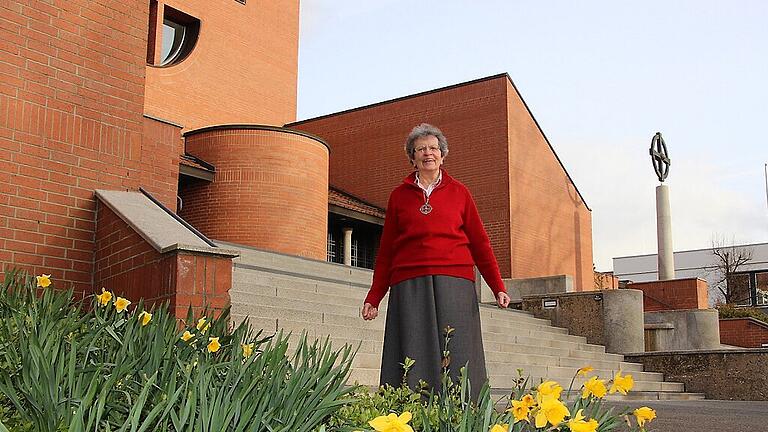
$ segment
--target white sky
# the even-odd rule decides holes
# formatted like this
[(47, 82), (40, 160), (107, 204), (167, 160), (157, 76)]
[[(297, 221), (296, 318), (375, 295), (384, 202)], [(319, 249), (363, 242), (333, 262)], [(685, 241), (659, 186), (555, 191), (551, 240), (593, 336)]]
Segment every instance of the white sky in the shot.
[(655, 0), (639, 2), (620, 1), (488, 0), (302, 0), (299, 80), (298, 119), (309, 118), (508, 71), (593, 212), (594, 260), (599, 270), (610, 270), (612, 257), (656, 252), (654, 187), (658, 184), (647, 153), (653, 133), (660, 130), (669, 148), (672, 164), (666, 184), (670, 185), (674, 250), (708, 248), (715, 233), (742, 243), (768, 242), (768, 209), (763, 166), (768, 159), (768, 1)]

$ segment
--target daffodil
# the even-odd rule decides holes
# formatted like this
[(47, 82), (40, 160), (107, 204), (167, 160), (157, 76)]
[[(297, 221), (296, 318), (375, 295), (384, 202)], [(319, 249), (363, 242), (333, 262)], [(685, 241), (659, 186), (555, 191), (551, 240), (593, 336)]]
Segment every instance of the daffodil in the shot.
[(590, 366), (587, 366), (580, 368), (577, 373), (577, 375), (582, 376), (586, 376), (586, 375), (594, 370), (594, 368)]
[(114, 304), (115, 304), (115, 308), (118, 313), (124, 311), (131, 303), (130, 301), (122, 297), (118, 296)]
[(554, 399), (556, 400), (560, 398), (560, 395), (563, 389), (557, 382), (553, 381), (545, 381), (538, 386), (537, 391), (537, 401), (540, 405), (545, 399)]
[(649, 422), (656, 418), (656, 414), (655, 410), (645, 406), (637, 409), (633, 412), (637, 420), (639, 426), (642, 428), (646, 422)]
[(40, 276), (36, 276), (37, 287), (39, 287), (46, 288), (51, 285), (50, 274), (46, 275), (47, 274), (43, 274)]
[(624, 376), (621, 375), (621, 370), (615, 376), (612, 384), (610, 388), (609, 393), (613, 394), (617, 391), (624, 395), (626, 395), (632, 388), (634, 384), (634, 381), (631, 375), (628, 374)]
[(411, 419), (412, 415), (410, 412), (406, 411), (399, 416), (393, 413), (386, 416), (380, 416), (368, 422), (370, 426), (374, 428), (375, 431), (380, 432), (414, 432), (411, 426), (407, 424)]
[(138, 318), (143, 326), (146, 326), (151, 320), (153, 315), (151, 313), (144, 311), (142, 311)]
[(219, 342), (219, 337), (210, 337), (209, 339), (209, 343), (207, 346), (208, 352), (214, 353), (218, 351), (219, 350), (221, 346)]
[(491, 427), (490, 432), (508, 432), (509, 430), (509, 425), (507, 424), (499, 425), (501, 424), (495, 424), (495, 425)]
[(251, 344), (241, 344), (242, 349), (244, 358), (248, 358), (253, 353), (254, 343), (249, 343)]
[(591, 419), (585, 422), (585, 418), (582, 414), (583, 410), (579, 409), (575, 416), (567, 422), (567, 424), (571, 432), (595, 432), (599, 424), (595, 419)]
[(536, 402), (534, 398), (531, 394), (526, 394), (521, 400), (524, 405), (529, 408), (530, 408), (536, 405)]
[(535, 417), (535, 428), (544, 428), (548, 423), (555, 426), (563, 422), (564, 418), (570, 414), (567, 408), (561, 401), (556, 398), (547, 396), (540, 405)]
[(102, 289), (102, 293), (101, 294), (96, 296), (98, 303), (102, 306), (106, 306), (112, 299), (113, 295), (110, 291), (106, 291), (103, 287)]
[(530, 411), (530, 407), (526, 405), (525, 401), (512, 400), (512, 407), (507, 411), (512, 413), (516, 423), (517, 421), (527, 420)]
[(582, 399), (585, 399), (591, 395), (592, 395), (599, 399), (604, 397), (607, 391), (604, 380), (598, 379), (595, 375), (588, 380), (584, 383), (584, 387), (582, 393)]
[(197, 324), (196, 327), (201, 333), (205, 333), (209, 328), (211, 323), (207, 323), (207, 320), (205, 316), (204, 316), (199, 319)]
[(181, 337), (182, 340), (186, 342), (190, 340), (190, 339), (194, 337), (194, 334), (188, 331), (185, 331)]

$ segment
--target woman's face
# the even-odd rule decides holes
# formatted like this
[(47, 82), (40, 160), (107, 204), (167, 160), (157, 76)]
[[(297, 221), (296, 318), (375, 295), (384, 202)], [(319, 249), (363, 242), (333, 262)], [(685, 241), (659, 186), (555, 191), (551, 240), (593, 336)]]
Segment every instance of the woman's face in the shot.
[(414, 164), (419, 172), (433, 172), (439, 170), (440, 167), (443, 161), (437, 137), (430, 135), (429, 136), (421, 137), (414, 141)]

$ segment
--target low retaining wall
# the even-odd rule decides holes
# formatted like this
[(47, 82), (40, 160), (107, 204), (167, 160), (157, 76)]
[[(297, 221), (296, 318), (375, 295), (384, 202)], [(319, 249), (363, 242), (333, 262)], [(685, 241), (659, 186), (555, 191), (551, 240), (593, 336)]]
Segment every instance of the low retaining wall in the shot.
[(641, 291), (630, 289), (612, 290), (529, 296), (523, 296), (522, 309), (532, 313), (538, 318), (549, 319), (555, 326), (567, 328), (571, 334), (587, 337), (587, 343), (605, 345), (607, 353), (643, 352), (644, 348), (644, 338), (643, 295)]
[(720, 348), (720, 340), (717, 309), (693, 309), (691, 310), (684, 310), (649, 312), (645, 312), (645, 351), (713, 350)]
[(690, 278), (686, 279), (679, 279), (658, 281), (630, 283), (626, 287), (643, 291), (644, 295), (644, 309), (646, 312), (670, 310), (695, 309), (708, 309), (708, 303), (707, 284), (704, 280), (696, 278)]
[(722, 343), (730, 345), (748, 348), (759, 348), (768, 345), (768, 324), (750, 317), (751, 318), (725, 318), (719, 320), (720, 338)]
[(662, 372), (666, 381), (680, 382), (684, 383), (686, 392), (704, 393), (708, 399), (762, 401), (768, 399), (768, 349), (736, 349), (732, 350), (683, 351), (625, 354), (625, 361), (643, 363), (645, 371)]

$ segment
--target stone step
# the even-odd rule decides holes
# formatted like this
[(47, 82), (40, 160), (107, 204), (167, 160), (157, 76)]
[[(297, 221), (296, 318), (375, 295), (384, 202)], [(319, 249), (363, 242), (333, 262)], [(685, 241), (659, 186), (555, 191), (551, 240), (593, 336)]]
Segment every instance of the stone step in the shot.
[[(578, 368), (568, 366), (546, 365), (531, 363), (518, 365), (500, 362), (495, 362), (486, 360), (486, 366), (489, 375), (517, 375), (517, 369), (522, 367), (524, 376), (527, 375), (545, 377), (553, 380), (560, 381), (567, 380), (566, 384), (572, 379), (578, 370)], [(642, 381), (646, 382), (659, 381), (663, 380), (663, 374), (655, 372), (632, 371), (628, 373), (637, 381)], [(597, 376), (607, 381), (612, 378), (618, 369), (596, 369), (590, 372), (586, 378), (582, 376), (576, 378), (576, 382), (580, 384), (590, 377)]]
[[(667, 392), (684, 392), (684, 385), (680, 383), (657, 381), (641, 381), (635, 380), (633, 390), (629, 393), (649, 391), (656, 392), (662, 391)], [(495, 375), (489, 374), (489, 379), (490, 383), (493, 388), (513, 388), (518, 379), (517, 374), (513, 375)], [(529, 385), (534, 387), (544, 380), (553, 380), (557, 382), (567, 390), (571, 377), (545, 374), (546, 375), (536, 375), (530, 374)], [(573, 387), (576, 391), (581, 387), (581, 383), (577, 381)], [(524, 370), (524, 377), (529, 376)]]
[[(612, 401), (620, 401), (641, 400), (645, 401), (660, 400), (701, 400), (705, 399), (705, 395), (701, 393), (671, 392), (645, 391), (635, 391), (633, 390), (626, 395), (622, 395), (618, 392), (613, 394), (607, 394), (604, 399)], [(492, 398), (496, 399), (505, 398), (496, 406), (500, 409), (506, 408), (506, 401), (513, 389), (497, 387), (491, 389)], [(568, 400), (581, 397), (581, 393), (573, 390), (569, 396), (564, 391), (562, 396)]]
[(485, 356), (486, 362), (504, 362), (512, 367), (523, 364), (533, 364), (537, 365), (569, 367), (575, 372), (579, 369), (586, 366), (590, 366), (596, 369), (611, 370), (620, 370), (630, 372), (643, 372), (643, 364), (624, 362), (620, 362), (600, 359), (599, 356), (589, 360), (581, 358), (576, 358), (558, 355), (549, 355), (533, 354), (517, 352), (505, 352), (491, 351), (485, 350)]
[(604, 347), (599, 345), (594, 345), (585, 343), (539, 338), (534, 338), (522, 336), (516, 336), (514, 340), (509, 342), (503, 342), (485, 338), (487, 334), (483, 333), (483, 339), (484, 349), (496, 351), (514, 351), (514, 348), (510, 348), (510, 345), (516, 345), (537, 346), (575, 350), (597, 353), (604, 353)]

